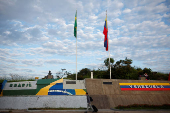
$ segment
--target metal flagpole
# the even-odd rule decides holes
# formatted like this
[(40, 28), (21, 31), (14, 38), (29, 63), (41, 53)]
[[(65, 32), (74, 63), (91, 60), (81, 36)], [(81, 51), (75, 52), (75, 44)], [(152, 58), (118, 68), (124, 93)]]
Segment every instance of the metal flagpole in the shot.
[[(108, 35), (107, 33), (108, 43), (109, 49), (108, 47), (109, 51), (109, 60), (110, 72), (110, 80), (111, 78), (111, 70), (110, 57), (110, 48)], [(107, 17), (107, 9), (106, 11), (106, 19)], [(108, 28), (108, 23), (107, 25), (107, 30)]]
[[(77, 30), (76, 30), (76, 80), (77, 80)], [(76, 10), (76, 16), (77, 16), (77, 10)], [(76, 17), (76, 21), (77, 21), (77, 17)], [(77, 29), (77, 28), (76, 28)]]
[[(77, 35), (76, 35), (76, 80), (77, 80)], [(77, 33), (76, 33), (77, 34)]]
[[(111, 70), (110, 57), (110, 45), (108, 49), (109, 49), (109, 59), (110, 71), (110, 80), (111, 78)], [(109, 38), (108, 40), (108, 46), (109, 44)]]

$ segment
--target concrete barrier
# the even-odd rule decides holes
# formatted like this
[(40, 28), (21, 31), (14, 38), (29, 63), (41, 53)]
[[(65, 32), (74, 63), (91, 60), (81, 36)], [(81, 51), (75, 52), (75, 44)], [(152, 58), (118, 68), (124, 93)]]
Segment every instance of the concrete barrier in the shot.
[(20, 109), (37, 108), (81, 108), (79, 107), (86, 108), (87, 106), (87, 101), (86, 96), (50, 96), (46, 95), (48, 96), (9, 96), (11, 97), (6, 96), (0, 97), (0, 109)]
[(22, 82), (10, 82), (6, 83), (4, 88), (3, 91), (3, 96), (7, 96), (22, 95), (34, 95), (36, 94), (37, 84), (36, 86), (37, 81), (24, 81)]
[(36, 81), (24, 81), (22, 82), (9, 82), (5, 84), (4, 90), (16, 90), (29, 89), (36, 89), (37, 87), (36, 83), (38, 82)]
[(3, 96), (8, 96), (25, 95), (84, 95), (86, 94), (85, 81), (86, 80), (78, 80), (54, 79), (41, 79), (37, 81), (33, 81), (15, 82), (10, 82), (6, 83), (4, 90), (3, 89), (2, 93), (0, 89), (0, 96), (5, 95)]
[(73, 80), (63, 79), (63, 89), (86, 89), (85, 86), (85, 80)]
[(112, 79), (86, 79), (86, 87), (87, 91), (89, 94), (93, 99), (92, 105), (93, 104), (99, 109), (104, 109), (113, 108), (119, 105), (123, 105), (140, 104), (146, 104), (155, 105), (170, 104), (170, 90), (152, 91), (137, 91), (139, 90), (133, 91), (125, 91), (121, 90), (119, 83), (153, 83), (157, 84), (161, 83), (162, 84), (166, 83), (170, 83), (170, 81), (166, 81), (150, 80), (130, 80)]

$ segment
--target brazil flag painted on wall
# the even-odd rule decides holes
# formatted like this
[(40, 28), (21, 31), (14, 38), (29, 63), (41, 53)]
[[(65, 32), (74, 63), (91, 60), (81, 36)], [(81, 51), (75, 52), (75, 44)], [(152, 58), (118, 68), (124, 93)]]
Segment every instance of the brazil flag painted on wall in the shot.
[(75, 18), (74, 31), (74, 35), (76, 38), (77, 34), (77, 9), (76, 11)]

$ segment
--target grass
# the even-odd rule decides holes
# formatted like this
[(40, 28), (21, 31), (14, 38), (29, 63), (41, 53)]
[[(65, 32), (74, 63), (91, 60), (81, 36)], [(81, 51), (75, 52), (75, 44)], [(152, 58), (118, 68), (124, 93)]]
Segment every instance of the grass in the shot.
[(120, 105), (114, 108), (119, 109), (170, 109), (170, 104), (156, 105), (140, 104), (135, 104), (131, 105), (125, 106)]
[(28, 108), (28, 110), (86, 110), (88, 108), (50, 108), (46, 107), (48, 108)]

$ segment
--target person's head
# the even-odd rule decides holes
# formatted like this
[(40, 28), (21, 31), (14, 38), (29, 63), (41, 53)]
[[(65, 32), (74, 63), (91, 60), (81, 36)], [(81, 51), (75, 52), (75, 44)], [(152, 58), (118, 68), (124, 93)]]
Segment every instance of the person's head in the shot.
[(86, 94), (87, 95), (88, 95), (87, 91)]

